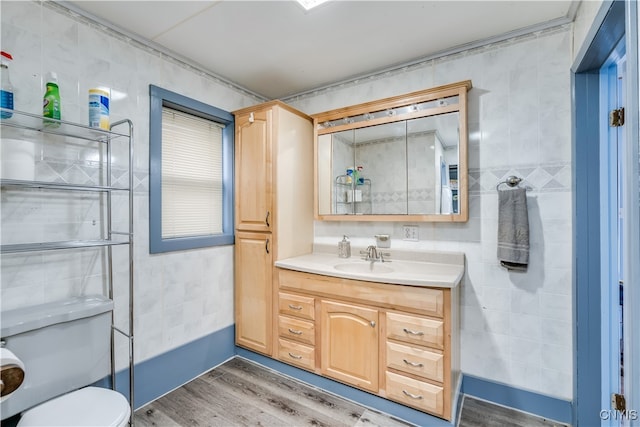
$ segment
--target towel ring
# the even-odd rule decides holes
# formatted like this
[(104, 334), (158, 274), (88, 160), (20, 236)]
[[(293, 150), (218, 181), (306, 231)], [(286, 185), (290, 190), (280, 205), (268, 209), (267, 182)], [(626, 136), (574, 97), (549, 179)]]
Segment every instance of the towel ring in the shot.
[(499, 182), (496, 186), (496, 190), (498, 191), (500, 186), (504, 184), (505, 184), (510, 187), (514, 187), (518, 186), (523, 179), (514, 175), (508, 177), (503, 181)]

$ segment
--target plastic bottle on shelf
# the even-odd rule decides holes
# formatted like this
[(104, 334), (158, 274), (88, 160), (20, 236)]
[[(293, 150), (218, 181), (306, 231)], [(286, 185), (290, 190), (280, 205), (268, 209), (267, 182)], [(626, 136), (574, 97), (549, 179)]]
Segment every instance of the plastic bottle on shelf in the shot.
[[(8, 64), (13, 59), (11, 54), (1, 50), (0, 55), (1, 86), (0, 89), (0, 107), (7, 110), (14, 110), (14, 89), (9, 76)], [(0, 117), (4, 119), (12, 117), (12, 113), (4, 110), (0, 113)]]
[(362, 175), (363, 166), (357, 166), (356, 169), (357, 174), (356, 177), (357, 177), (356, 180), (355, 179), (357, 185), (361, 185), (364, 184), (364, 178)]
[[(46, 91), (43, 100), (43, 117), (57, 120), (61, 120), (61, 107), (59, 89), (57, 79), (57, 74), (54, 72), (50, 72), (46, 84)], [(45, 120), (45, 124), (48, 126), (58, 126), (59, 123)]]

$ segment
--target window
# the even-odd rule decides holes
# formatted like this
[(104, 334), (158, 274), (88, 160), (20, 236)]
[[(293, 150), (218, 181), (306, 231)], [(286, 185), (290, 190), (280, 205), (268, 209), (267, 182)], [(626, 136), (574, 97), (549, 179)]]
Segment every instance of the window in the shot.
[(149, 218), (150, 252), (155, 253), (223, 245), (233, 244), (233, 147), (234, 125), (233, 116), (228, 112), (172, 92), (150, 85), (150, 183)]

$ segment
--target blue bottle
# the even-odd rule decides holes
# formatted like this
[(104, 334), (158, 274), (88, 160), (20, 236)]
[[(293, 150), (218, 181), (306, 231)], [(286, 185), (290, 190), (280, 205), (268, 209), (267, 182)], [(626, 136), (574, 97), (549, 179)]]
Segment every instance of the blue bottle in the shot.
[(4, 119), (12, 117), (12, 112), (6, 110), (14, 110), (14, 90), (9, 77), (8, 63), (12, 60), (12, 56), (8, 52), (0, 51), (0, 68), (1, 76), (0, 99), (0, 106), (4, 109), (0, 113), (0, 118)]

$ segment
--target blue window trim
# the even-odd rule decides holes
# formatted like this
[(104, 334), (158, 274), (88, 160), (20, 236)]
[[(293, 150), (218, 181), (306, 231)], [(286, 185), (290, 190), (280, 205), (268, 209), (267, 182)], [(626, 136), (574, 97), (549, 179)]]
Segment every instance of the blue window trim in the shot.
[[(150, 170), (149, 181), (150, 186), (149, 209), (149, 247), (150, 253), (158, 253), (234, 244), (233, 208), (234, 204), (233, 160), (234, 134), (234, 117), (231, 113), (150, 84), (149, 89), (150, 98), (149, 165)], [(161, 165), (162, 155), (161, 145), (162, 139), (162, 110), (164, 106), (203, 118), (212, 120), (225, 126), (222, 133), (223, 167), (223, 230), (222, 234), (177, 238), (163, 239), (161, 230), (162, 224), (162, 196), (161, 177), (162, 169)]]

